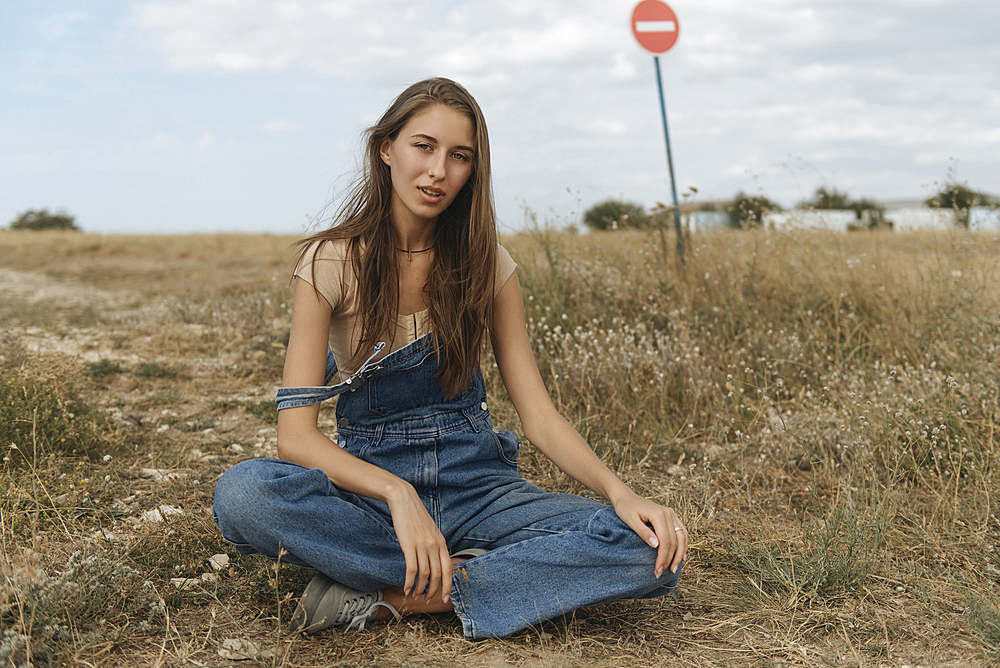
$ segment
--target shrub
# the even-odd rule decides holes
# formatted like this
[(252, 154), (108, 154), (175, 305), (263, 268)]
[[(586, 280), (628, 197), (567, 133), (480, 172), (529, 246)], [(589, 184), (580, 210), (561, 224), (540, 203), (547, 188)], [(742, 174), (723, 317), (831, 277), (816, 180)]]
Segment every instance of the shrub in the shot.
[(70, 558), (66, 568), (61, 574), (51, 577), (41, 573), (32, 578), (17, 573), (7, 581), (2, 593), (5, 610), (17, 610), (18, 630), (5, 629), (0, 646), (0, 659), (5, 659), (4, 665), (52, 665), (50, 658), (62, 648), (82, 644), (94, 644), (117, 640), (120, 629), (109, 621), (124, 620), (140, 629), (148, 630), (162, 619), (163, 605), (152, 584), (142, 573), (123, 563), (99, 554), (87, 555), (77, 551)]
[(277, 410), (275, 401), (272, 399), (257, 401), (245, 401), (241, 402), (245, 411), (267, 423), (273, 424), (277, 424)]
[(827, 601), (859, 596), (882, 551), (884, 537), (896, 513), (882, 491), (880, 499), (874, 495), (862, 494), (863, 498), (857, 504), (848, 491), (843, 503), (832, 508), (819, 521), (804, 528), (801, 544), (774, 543), (764, 539), (748, 543), (733, 539), (729, 541), (728, 548), (738, 569), (749, 578), (745, 592), (753, 599), (761, 594), (771, 598), (771, 602), (793, 607), (805, 602)]
[(608, 199), (593, 206), (585, 212), (583, 221), (586, 226), (593, 230), (610, 230), (622, 228), (641, 229), (648, 227), (649, 217), (642, 206), (635, 203), (612, 199)]
[(839, 191), (835, 188), (827, 189), (824, 185), (817, 188), (812, 199), (803, 201), (799, 206), (803, 208), (810, 208), (820, 210), (844, 210), (852, 208), (850, 198), (846, 193)]
[(968, 227), (969, 221), (969, 210), (974, 206), (996, 206), (1000, 203), (999, 199), (985, 192), (973, 190), (966, 185), (952, 182), (947, 184), (936, 194), (926, 200), (924, 204), (929, 208), (949, 208), (954, 211), (956, 223), (964, 227)]
[(157, 362), (142, 362), (136, 368), (134, 372), (136, 376), (144, 378), (169, 379), (177, 379), (183, 374), (175, 367), (171, 365), (164, 365)]
[(96, 380), (103, 380), (111, 376), (116, 376), (126, 372), (127, 369), (123, 367), (116, 361), (105, 359), (98, 360), (100, 361), (88, 364), (85, 371), (86, 375)]
[(52, 453), (76, 454), (92, 456), (116, 449), (119, 445), (115, 433), (106, 416), (97, 412), (82, 400), (76, 387), (62, 378), (66, 370), (44, 375), (31, 375), (20, 369), (0, 369), (0, 443), (20, 451), (20, 456), (12, 452), (9, 456), (15, 464), (34, 463), (34, 457)]
[(741, 191), (736, 194), (728, 209), (731, 225), (738, 228), (751, 228), (760, 227), (763, 223), (764, 216), (768, 213), (782, 211), (782, 207), (763, 195), (750, 196)]
[(29, 230), (33, 231), (52, 230), (61, 230), (80, 231), (80, 228), (76, 225), (74, 216), (70, 215), (65, 212), (52, 213), (45, 209), (38, 210), (27, 210), (9, 224), (10, 230)]

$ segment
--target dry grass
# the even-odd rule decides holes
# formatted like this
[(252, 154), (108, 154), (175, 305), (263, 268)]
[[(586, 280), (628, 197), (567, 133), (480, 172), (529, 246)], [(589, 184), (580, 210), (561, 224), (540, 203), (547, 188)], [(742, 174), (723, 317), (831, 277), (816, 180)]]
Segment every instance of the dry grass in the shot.
[[(244, 640), (245, 665), (536, 666), (984, 665), (1000, 657), (1000, 527), (996, 518), (1000, 319), (1000, 241), (976, 235), (718, 233), (693, 237), (686, 271), (661, 251), (659, 236), (642, 234), (566, 235), (540, 230), (508, 239), (525, 292), (537, 359), (557, 403), (613, 468), (638, 489), (679, 509), (692, 532), (693, 546), (677, 597), (662, 601), (628, 602), (588, 609), (505, 640), (469, 643), (448, 615), (404, 619), (355, 636), (332, 631), (313, 638), (289, 637), (284, 625), (310, 572), (237, 555), (220, 540), (210, 516), (213, 482), (227, 467), (245, 457), (274, 455), (272, 399), (280, 373), (288, 324), (289, 238), (244, 235), (139, 237), (0, 232), (0, 377), (2, 468), (0, 663), (13, 665), (181, 666), (232, 665), (223, 643)], [(526, 445), (521, 464), (525, 477), (555, 491), (582, 491)], [(498, 421), (517, 426), (497, 375), (488, 370)], [(232, 557), (218, 572), (207, 561), (215, 553)]]

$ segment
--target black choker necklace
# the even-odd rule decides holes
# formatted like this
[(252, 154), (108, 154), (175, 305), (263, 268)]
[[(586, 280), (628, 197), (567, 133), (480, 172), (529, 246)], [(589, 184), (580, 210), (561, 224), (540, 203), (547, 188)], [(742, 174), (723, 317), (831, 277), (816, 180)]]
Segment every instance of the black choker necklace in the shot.
[(409, 266), (411, 262), (413, 254), (418, 254), (427, 252), (433, 249), (434, 245), (429, 247), (421, 250), (411, 250), (395, 247), (397, 251), (401, 252), (405, 252), (407, 255), (407, 265)]

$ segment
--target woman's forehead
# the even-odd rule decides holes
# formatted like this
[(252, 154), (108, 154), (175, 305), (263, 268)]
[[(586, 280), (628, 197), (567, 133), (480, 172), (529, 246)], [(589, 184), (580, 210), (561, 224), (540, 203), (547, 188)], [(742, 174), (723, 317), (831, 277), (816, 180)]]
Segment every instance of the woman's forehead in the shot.
[(416, 112), (406, 123), (400, 131), (401, 136), (408, 137), (419, 135), (423, 135), (440, 143), (455, 146), (463, 146), (475, 150), (475, 133), (472, 121), (467, 115), (453, 108), (440, 104), (431, 104)]

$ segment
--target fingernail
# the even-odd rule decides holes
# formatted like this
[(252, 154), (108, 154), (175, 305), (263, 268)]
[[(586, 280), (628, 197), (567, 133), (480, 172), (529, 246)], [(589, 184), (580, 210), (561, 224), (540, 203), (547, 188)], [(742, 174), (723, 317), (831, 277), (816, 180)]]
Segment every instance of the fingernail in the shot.
[(444, 603), (446, 604), (450, 602), (450, 595), (445, 595), (443, 599)]
[(661, 576), (663, 571), (661, 570), (663, 569), (657, 569), (654, 573), (656, 579), (659, 579)]
[(659, 544), (657, 537), (654, 535), (655, 536), (651, 536), (648, 540), (648, 543), (654, 548), (658, 548)]
[(676, 573), (678, 568), (676, 565), (672, 567), (671, 570), (672, 573)]

